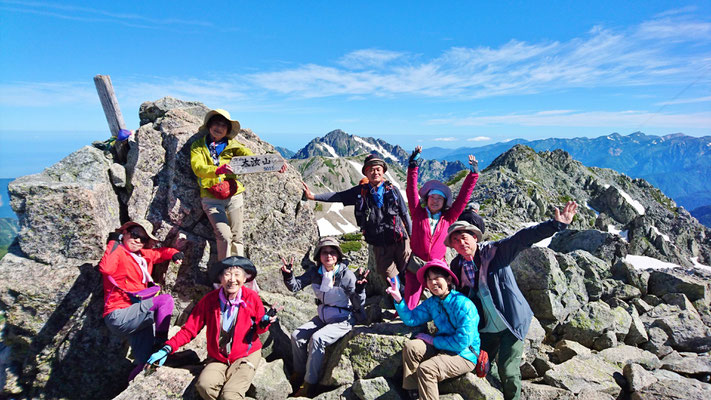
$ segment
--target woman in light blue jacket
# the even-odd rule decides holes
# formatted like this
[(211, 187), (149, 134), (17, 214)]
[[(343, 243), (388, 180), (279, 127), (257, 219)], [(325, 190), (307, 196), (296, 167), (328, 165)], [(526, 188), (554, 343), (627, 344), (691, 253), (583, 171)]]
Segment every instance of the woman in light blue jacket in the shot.
[(386, 291), (394, 298), (396, 311), (407, 326), (418, 326), (433, 320), (438, 332), (434, 336), (423, 333), (418, 334), (415, 339), (407, 342), (403, 349), (403, 386), (413, 398), (432, 399), (439, 399), (438, 382), (448, 378), (459, 376), (474, 370), (479, 352), (480, 342), (478, 331), (479, 316), (475, 306), (468, 298), (453, 288), (460, 282), (443, 260), (436, 259), (428, 262), (417, 273), (417, 280), (431, 292), (432, 296), (410, 311), (393, 282)]

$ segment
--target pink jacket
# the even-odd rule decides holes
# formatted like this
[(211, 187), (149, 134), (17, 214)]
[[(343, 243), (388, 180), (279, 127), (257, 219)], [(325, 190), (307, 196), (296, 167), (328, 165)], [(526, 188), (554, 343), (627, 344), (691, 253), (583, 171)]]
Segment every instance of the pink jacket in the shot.
[(406, 193), (412, 221), (411, 249), (413, 254), (425, 261), (436, 259), (444, 259), (446, 251), (444, 239), (451, 224), (455, 222), (465, 208), (480, 174), (470, 172), (465, 179), (459, 193), (449, 209), (443, 212), (433, 234), (431, 234), (427, 210), (421, 206), (418, 191), (418, 167), (408, 169)]

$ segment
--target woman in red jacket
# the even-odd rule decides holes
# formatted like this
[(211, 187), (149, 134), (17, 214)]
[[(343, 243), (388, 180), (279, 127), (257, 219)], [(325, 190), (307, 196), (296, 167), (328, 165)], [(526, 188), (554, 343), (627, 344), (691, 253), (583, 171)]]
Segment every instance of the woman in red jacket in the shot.
[(118, 238), (110, 238), (105, 252), (99, 264), (99, 269), (103, 276), (104, 298), (104, 321), (111, 332), (123, 336), (128, 336), (137, 367), (129, 374), (129, 382), (139, 373), (156, 345), (161, 346), (167, 339), (174, 302), (170, 294), (164, 294), (146, 298), (146, 291), (154, 285), (152, 274), (154, 264), (172, 260), (180, 264), (184, 258), (183, 253), (176, 249), (166, 248), (150, 249), (157, 239), (151, 234), (152, 226), (147, 220), (138, 220), (128, 222), (116, 230)]
[(164, 347), (149, 358), (148, 363), (158, 366), (163, 365), (167, 357), (189, 342), (206, 326), (207, 330), (206, 334), (208, 358), (206, 364), (197, 381), (196, 388), (202, 399), (239, 399), (244, 398), (260, 362), (262, 345), (258, 335), (267, 331), (270, 324), (276, 320), (276, 312), (265, 314), (263, 303), (257, 293), (243, 285), (256, 277), (256, 268), (248, 258), (237, 256), (231, 256), (214, 265), (209, 271), (212, 279), (219, 281), (220, 287), (204, 296), (196, 305), (181, 330), (168, 341)]
[(470, 172), (465, 179), (455, 201), (450, 190), (443, 182), (432, 180), (425, 183), (418, 193), (418, 161), (422, 150), (421, 146), (417, 146), (409, 158), (406, 193), (412, 220), (412, 226), (411, 245), (412, 255), (407, 267), (404, 294), (404, 299), (409, 308), (413, 309), (418, 305), (423, 287), (416, 278), (417, 268), (423, 266), (426, 262), (437, 259), (444, 260), (446, 252), (444, 242), (449, 226), (455, 222), (464, 209), (478, 180), (478, 163), (474, 155), (469, 155)]

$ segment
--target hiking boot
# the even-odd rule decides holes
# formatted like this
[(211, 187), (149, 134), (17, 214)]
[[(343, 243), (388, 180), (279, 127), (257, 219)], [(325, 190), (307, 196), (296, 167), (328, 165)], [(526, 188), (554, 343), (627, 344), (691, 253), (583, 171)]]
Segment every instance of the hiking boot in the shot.
[(289, 384), (290, 382), (292, 388), (299, 388), (304, 381), (304, 373), (295, 371), (293, 372), (292, 372), (289, 378)]
[(292, 394), (291, 397), (305, 397), (312, 398), (316, 394), (317, 384), (311, 384), (307, 382), (304, 382), (295, 393)]

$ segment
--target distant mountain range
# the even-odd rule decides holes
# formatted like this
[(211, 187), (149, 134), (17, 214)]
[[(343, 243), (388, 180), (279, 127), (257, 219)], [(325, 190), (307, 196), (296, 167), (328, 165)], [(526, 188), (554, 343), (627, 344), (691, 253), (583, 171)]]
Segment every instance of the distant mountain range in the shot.
[[(350, 157), (364, 154), (375, 153), (382, 157), (386, 162), (399, 164), (403, 169), (407, 169), (407, 164), (410, 153), (398, 145), (392, 145), (383, 140), (370, 137), (365, 138), (347, 133), (338, 129), (328, 133), (323, 137), (314, 139), (292, 156), (293, 159), (305, 159), (317, 156), (329, 158)], [(427, 155), (421, 163), (420, 174), (422, 180), (436, 179), (444, 181), (449, 180), (460, 171), (466, 168), (465, 164), (457, 160), (439, 160)]]
[[(711, 153), (711, 136), (693, 137), (678, 133), (664, 136), (647, 135), (638, 131), (626, 136), (616, 133), (595, 138), (582, 137), (569, 139), (555, 138), (529, 141), (523, 138), (479, 147), (462, 147), (454, 149), (446, 149), (438, 147), (423, 149), (422, 180), (431, 179), (448, 180), (464, 168), (468, 154), (475, 154), (482, 170), (497, 157), (518, 144), (524, 144), (538, 151), (550, 151), (561, 149), (569, 153), (575, 159), (590, 167), (610, 168), (634, 178), (642, 178), (656, 186), (707, 225), (711, 224), (709, 208), (702, 207), (711, 205)], [(409, 153), (398, 145), (392, 145), (380, 139), (359, 137), (339, 130), (334, 130), (323, 137), (314, 139), (294, 154), (293, 158), (302, 159), (318, 156), (329, 158), (354, 156), (365, 153), (378, 153), (389, 162), (396, 162), (406, 169)]]
[(595, 138), (582, 138), (562, 139), (554, 138), (531, 141), (520, 139), (474, 148), (445, 149), (441, 148), (428, 148), (422, 154), (428, 158), (447, 160), (464, 160), (467, 154), (474, 153), (480, 161), (480, 166), (485, 167), (499, 155), (517, 144), (524, 144), (538, 151), (549, 151), (561, 149), (569, 153), (572, 157), (585, 165), (613, 169), (632, 177), (644, 179), (661, 189), (664, 193), (689, 210), (711, 204), (711, 136), (692, 137), (681, 134), (675, 134), (663, 136), (646, 135), (640, 131), (626, 136), (615, 133)]

